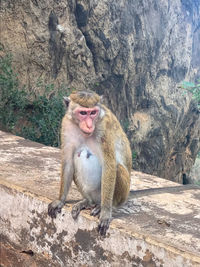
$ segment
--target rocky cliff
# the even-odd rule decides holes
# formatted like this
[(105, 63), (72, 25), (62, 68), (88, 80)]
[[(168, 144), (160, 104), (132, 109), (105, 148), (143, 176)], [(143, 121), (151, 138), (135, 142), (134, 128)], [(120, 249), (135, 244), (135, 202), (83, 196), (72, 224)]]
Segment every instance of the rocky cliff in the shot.
[(191, 168), (199, 148), (200, 124), (199, 112), (191, 98), (182, 91), (178, 86), (182, 80), (193, 80), (200, 75), (200, 0), (176, 0), (172, 1), (154, 0), (119, 1), (103, 0), (93, 1), (85, 0), (53, 1), (37, 0), (13, 1), (2, 1), (1, 8), (1, 42), (4, 49), (13, 53), (14, 63), (19, 74), (21, 83), (28, 85), (31, 90), (38, 79), (77, 89), (90, 88), (105, 96), (106, 102), (115, 113), (126, 129), (134, 152), (136, 152), (135, 168), (145, 172), (176, 181), (182, 182), (184, 176)]

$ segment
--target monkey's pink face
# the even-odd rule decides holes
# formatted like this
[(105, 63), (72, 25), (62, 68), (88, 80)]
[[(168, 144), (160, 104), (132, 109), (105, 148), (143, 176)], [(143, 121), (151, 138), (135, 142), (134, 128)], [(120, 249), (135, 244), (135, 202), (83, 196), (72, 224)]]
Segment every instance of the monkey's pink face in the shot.
[(77, 108), (75, 111), (75, 114), (79, 122), (79, 127), (83, 133), (89, 136), (94, 132), (95, 128), (95, 124), (96, 120), (99, 115), (100, 109), (99, 107), (90, 108), (86, 108), (82, 107), (81, 108)]

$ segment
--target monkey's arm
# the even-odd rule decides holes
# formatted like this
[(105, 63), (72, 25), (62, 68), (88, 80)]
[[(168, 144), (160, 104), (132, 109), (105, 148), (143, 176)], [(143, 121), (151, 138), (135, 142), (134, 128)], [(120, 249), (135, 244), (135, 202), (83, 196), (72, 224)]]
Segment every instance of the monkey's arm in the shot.
[(56, 200), (52, 202), (48, 205), (48, 213), (50, 217), (55, 218), (56, 218), (57, 213), (60, 213), (63, 206), (64, 206), (67, 195), (69, 191), (70, 186), (73, 179), (74, 170), (73, 161), (73, 148), (68, 148), (67, 153), (63, 152), (63, 157), (61, 171), (61, 179), (60, 190), (59, 199)]
[(109, 140), (107, 140), (102, 142), (102, 148), (104, 156), (104, 160), (102, 172), (101, 191), (101, 205), (100, 220), (98, 228), (98, 230), (101, 235), (105, 235), (110, 223), (112, 212), (112, 207), (114, 191), (115, 187), (116, 177), (116, 164), (114, 152), (114, 147), (113, 142), (109, 142)]

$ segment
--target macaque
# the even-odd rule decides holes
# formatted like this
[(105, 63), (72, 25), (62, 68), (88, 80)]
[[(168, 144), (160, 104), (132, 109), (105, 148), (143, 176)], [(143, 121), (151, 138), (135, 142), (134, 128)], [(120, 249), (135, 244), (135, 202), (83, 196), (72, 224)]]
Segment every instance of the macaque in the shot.
[(48, 209), (48, 213), (52, 218), (56, 218), (57, 213), (60, 212), (65, 203), (69, 189), (73, 180), (84, 199), (74, 205), (71, 212), (73, 219), (77, 218), (81, 210), (91, 208), (91, 215), (95, 216), (99, 215), (99, 220), (98, 231), (100, 235), (105, 235), (112, 217), (112, 206), (116, 207), (125, 202), (128, 196), (130, 188), (130, 175), (132, 163), (132, 156), (129, 142), (116, 117), (105, 105), (101, 104), (101, 97), (93, 91), (88, 90), (84, 91), (75, 91), (70, 96), (64, 98), (67, 108), (67, 112), (62, 121), (61, 138), (62, 167), (61, 170), (61, 182), (59, 199), (49, 204)]

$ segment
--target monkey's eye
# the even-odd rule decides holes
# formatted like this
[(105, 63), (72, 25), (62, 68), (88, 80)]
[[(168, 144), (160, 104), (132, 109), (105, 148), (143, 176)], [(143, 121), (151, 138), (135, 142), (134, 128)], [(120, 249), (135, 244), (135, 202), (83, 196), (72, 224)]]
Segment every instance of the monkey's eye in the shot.
[(91, 111), (90, 115), (95, 115), (97, 111), (96, 110), (92, 110), (94, 111)]
[(83, 115), (87, 115), (87, 112), (85, 111), (80, 111), (80, 114)]

